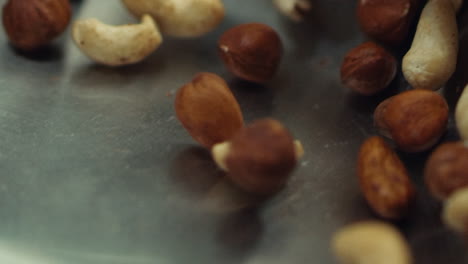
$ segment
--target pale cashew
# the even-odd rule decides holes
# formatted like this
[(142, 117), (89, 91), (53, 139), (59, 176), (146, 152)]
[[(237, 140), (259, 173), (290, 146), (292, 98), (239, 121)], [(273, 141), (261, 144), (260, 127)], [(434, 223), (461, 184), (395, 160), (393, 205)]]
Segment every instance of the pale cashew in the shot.
[(456, 231), (466, 235), (468, 230), (468, 188), (464, 188), (457, 191), (448, 198), (445, 203), (443, 213), (443, 218), (446, 225)]
[(436, 90), (442, 87), (450, 78), (454, 72), (456, 67), (458, 50), (458, 31), (456, 17), (456, 13), (462, 4), (462, 0), (429, 0), (422, 12), (411, 48), (404, 57), (402, 68), (405, 78), (414, 88), (418, 88)]
[(150, 14), (160, 25), (162, 33), (177, 37), (195, 37), (203, 35), (211, 31), (220, 24), (224, 16), (224, 6), (220, 0), (122, 0), (126, 7), (135, 15), (139, 17), (144, 14)]
[(456, 119), (456, 123), (460, 134), (462, 138), (465, 142), (465, 144), (468, 144), (468, 85), (467, 85), (464, 90), (460, 98), (459, 99), (456, 109), (455, 117)]
[(338, 260), (344, 264), (408, 264), (412, 263), (412, 259), (408, 245), (401, 234), (392, 226), (383, 222), (371, 221), (349, 225), (335, 234), (332, 240), (332, 248)]
[(141, 24), (114, 26), (104, 24), (96, 19), (89, 19), (79, 20), (74, 23), (72, 33), (75, 43), (80, 49), (84, 53), (96, 62), (107, 65), (113, 66), (117, 66), (137, 63), (145, 58), (157, 49), (162, 42), (162, 38), (157, 26), (153, 19), (149, 15), (143, 16)]
[(303, 20), (305, 14), (311, 10), (312, 6), (310, 2), (310, 0), (273, 0), (274, 5), (275, 5), (280, 12), (294, 21), (299, 22)]

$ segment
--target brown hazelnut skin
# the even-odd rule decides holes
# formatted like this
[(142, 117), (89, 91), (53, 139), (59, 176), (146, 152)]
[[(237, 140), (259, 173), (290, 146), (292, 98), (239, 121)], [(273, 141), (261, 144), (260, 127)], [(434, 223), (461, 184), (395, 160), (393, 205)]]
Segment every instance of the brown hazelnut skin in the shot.
[(229, 155), (226, 158), (226, 164), (229, 171), (228, 176), (231, 180), (243, 189), (249, 192), (257, 194), (266, 195), (272, 194), (283, 188), (287, 181), (297, 162), (294, 145), (294, 139), (286, 128), (279, 122), (275, 120), (267, 118), (256, 121), (244, 128), (231, 139)]
[(446, 199), (457, 190), (468, 186), (468, 148), (461, 142), (453, 142), (449, 143), (446, 143), (438, 147), (432, 154), (426, 163), (424, 175), (426, 184), (433, 196), (441, 200)]
[(227, 69), (238, 78), (257, 83), (264, 83), (272, 79), (278, 68), (282, 55), (283, 51), (281, 39), (274, 29), (264, 24), (258, 23), (249, 23), (236, 26), (226, 31), (220, 38), (218, 42), (218, 53)]
[(392, 138), (399, 148), (406, 152), (420, 152), (425, 151), (434, 146), (445, 132), (447, 128), (449, 113), (449, 108), (445, 99), (437, 93), (429, 90), (415, 89), (417, 90), (410, 90), (389, 98), (382, 102), (376, 109), (374, 115), (374, 119), (375, 125), (380, 131), (384, 135)]
[(403, 43), (408, 36), (410, 26), (420, 4), (421, 0), (358, 0), (357, 15), (362, 31), (371, 37), (383, 43), (394, 46), (397, 46)]
[(222, 78), (215, 74), (211, 73), (200, 73), (195, 75), (192, 81), (180, 88), (176, 95), (175, 104), (176, 115), (182, 124), (194, 139), (207, 148), (211, 148), (215, 144), (228, 140), (243, 127), (243, 116), (239, 104), (226, 83)]
[(366, 42), (349, 51), (345, 57), (341, 67), (341, 78), (342, 82), (345, 86), (362, 95), (372, 95), (381, 91), (387, 87), (396, 76), (397, 68), (397, 61), (394, 56), (389, 53), (382, 47), (372, 42)]
[(71, 11), (69, 0), (10, 0), (3, 6), (3, 23), (5, 30), (12, 45), (21, 50), (30, 51), (38, 48), (47, 44), (62, 33), (67, 27), (70, 21)]
[(357, 166), (357, 173), (359, 180), (361, 190), (368, 203), (376, 213), (382, 217), (390, 219), (398, 219), (404, 216), (407, 212), (415, 196), (415, 189), (410, 179), (407, 171), (404, 165), (395, 152), (381, 137), (373, 136), (365, 141), (362, 145), (359, 152)]

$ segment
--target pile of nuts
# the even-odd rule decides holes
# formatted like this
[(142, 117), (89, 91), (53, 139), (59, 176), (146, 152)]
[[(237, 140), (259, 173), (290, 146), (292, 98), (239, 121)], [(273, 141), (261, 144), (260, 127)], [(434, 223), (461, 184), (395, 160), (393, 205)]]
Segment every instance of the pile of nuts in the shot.
[[(400, 151), (411, 153), (427, 151), (435, 147), (446, 131), (449, 117), (449, 107), (444, 97), (434, 91), (443, 87), (453, 74), (457, 63), (458, 47), (458, 31), (456, 17), (463, 1), (459, 0), (428, 0), (422, 11), (411, 47), (402, 60), (403, 75), (413, 89), (402, 92), (385, 100), (378, 105), (374, 113), (374, 123), (377, 130), (384, 136), (391, 140)], [(435, 148), (427, 161), (424, 173), (426, 186), (436, 199), (446, 200), (443, 217), (448, 226), (461, 233), (468, 234), (468, 85), (456, 106), (456, 122), (463, 141), (443, 144)], [(415, 196), (415, 189), (404, 165), (394, 150), (383, 138), (375, 136), (368, 139), (363, 143), (359, 152), (357, 164), (357, 174), (363, 195), (375, 213), (384, 219), (397, 220), (403, 218), (411, 207)], [(339, 260), (343, 263), (390, 263), (395, 264), (412, 263), (412, 259), (405, 241), (391, 225), (381, 222), (363, 222), (343, 229), (335, 235), (332, 246)], [(399, 47), (408, 37), (410, 27), (422, 1), (414, 0), (359, 0), (357, 11), (358, 20), (363, 31), (370, 37), (389, 47)], [(366, 96), (373, 95), (386, 89), (394, 78), (397, 70), (396, 59), (384, 48), (373, 42), (366, 42), (353, 49), (346, 55), (341, 68), (342, 83), (353, 91)]]
[[(162, 35), (166, 35), (181, 38), (193, 38), (202, 36), (214, 30), (222, 21), (225, 15), (224, 5), (221, 0), (121, 0), (125, 7), (136, 17), (142, 20), (141, 24), (116, 26), (107, 25), (96, 19), (79, 19), (73, 24), (72, 35), (76, 45), (84, 54), (97, 63), (110, 66), (119, 66), (137, 63), (141, 61), (157, 50), (163, 41)], [(27, 52), (33, 52), (49, 44), (64, 32), (70, 23), (71, 15), (70, 0), (9, 0), (3, 8), (2, 13), (3, 25), (11, 44), (19, 50)], [(279, 11), (294, 21), (301, 21), (303, 17), (311, 8), (310, 0), (274, 0), (273, 2)]]
[[(227, 177), (242, 190), (261, 195), (270, 195), (282, 190), (303, 153), (302, 146), (279, 121), (269, 118), (259, 119), (246, 126), (240, 106), (225, 80), (216, 74), (203, 72), (195, 75), (192, 80), (178, 90), (175, 102), (175, 112), (181, 123), (191, 136), (204, 147), (211, 151), (214, 162), (225, 172)], [(458, 45), (457, 13), (462, 6), (463, 0), (428, 0), (423, 7), (411, 47), (402, 60), (402, 72), (412, 89), (386, 99), (377, 106), (374, 113), (375, 127), (401, 151), (411, 153), (427, 151), (435, 147), (446, 131), (449, 117), (449, 107), (444, 97), (437, 92), (453, 75), (457, 63)], [(80, 19), (73, 23), (72, 36), (77, 47), (95, 62), (113, 67), (138, 63), (157, 50), (163, 42), (164, 35), (182, 38), (198, 37), (213, 31), (223, 20), (225, 12), (222, 0), (187, 0), (183, 2), (174, 0), (121, 0), (129, 11), (142, 21), (138, 24), (112, 26), (95, 19)], [(341, 78), (343, 85), (364, 96), (374, 95), (388, 88), (397, 74), (399, 61), (385, 47), (400, 47), (409, 37), (411, 27), (422, 5), (421, 0), (358, 0), (357, 16), (363, 32), (384, 46), (370, 40), (350, 50), (345, 56), (341, 69)], [(363, 196), (376, 214), (385, 219), (395, 220), (403, 218), (410, 209), (415, 198), (415, 188), (404, 165), (390, 143), (378, 136), (372, 136), (363, 143), (358, 154), (356, 171)], [(468, 85), (456, 106), (456, 122), (463, 141), (443, 144), (434, 150), (427, 162), (424, 175), (426, 184), (433, 196), (446, 202), (443, 214), (445, 222), (456, 231), (468, 234)], [(265, 24), (247, 23), (231, 28), (220, 37), (217, 46), (219, 56), (228, 71), (238, 78), (263, 85), (273, 78), (282, 59), (283, 49), (280, 37), (274, 29)], [(12, 46), (24, 51), (33, 51), (47, 44), (64, 32), (70, 22), (71, 12), (69, 0), (9, 0), (3, 8), (3, 24)], [(340, 231), (333, 237), (332, 248), (342, 263), (407, 264), (413, 261), (405, 240), (394, 227), (380, 220), (355, 224)], [(312, 7), (308, 0), (273, 0), (279, 10), (296, 22)]]
[[(225, 81), (220, 77), (211, 73), (200, 73), (178, 91), (175, 106), (177, 117), (192, 137), (202, 145), (213, 152), (213, 158), (222, 169), (228, 172), (229, 178), (241, 188), (247, 191), (264, 195), (275, 193), (285, 185), (298, 160), (304, 154), (300, 141), (295, 141), (287, 129), (278, 121), (271, 119), (262, 119), (244, 127), (244, 120), (239, 104)], [(84, 54), (97, 63), (110, 66), (120, 66), (138, 63), (158, 49), (163, 42), (164, 35), (182, 38), (190, 38), (199, 37), (213, 31), (223, 20), (225, 12), (222, 0), (122, 0), (123, 4), (132, 14), (141, 19), (141, 23), (115, 26), (106, 24), (94, 18), (76, 20), (73, 24), (72, 35), (75, 44)], [(231, 28), (220, 37), (218, 44), (218, 52), (228, 71), (237, 77), (255, 83), (266, 83), (274, 77), (281, 60), (283, 49), (280, 37), (275, 30), (267, 25), (259, 23), (247, 23)], [(70, 22), (71, 9), (69, 0), (8, 0), (3, 9), (3, 23), (11, 44), (22, 51), (33, 52), (48, 44), (64, 32)], [(309, 0), (275, 0), (273, 3), (279, 11), (294, 21), (300, 21), (311, 6)]]

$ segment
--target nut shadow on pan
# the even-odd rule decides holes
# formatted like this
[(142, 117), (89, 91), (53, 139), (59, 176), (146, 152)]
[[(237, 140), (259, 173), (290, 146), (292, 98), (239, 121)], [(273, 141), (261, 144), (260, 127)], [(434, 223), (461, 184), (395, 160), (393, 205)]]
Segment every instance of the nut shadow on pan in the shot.
[(147, 89), (152, 89), (153, 84), (158, 77), (158, 73), (162, 71), (167, 67), (164, 59), (160, 58), (158, 54), (154, 54), (145, 60), (136, 64), (118, 67), (111, 67), (94, 63), (90, 61), (88, 63), (78, 67), (72, 74), (71, 81), (83, 88), (100, 87), (108, 89), (121, 89), (126, 86), (141, 83), (140, 87), (147, 87)]
[(263, 202), (266, 198), (247, 193), (241, 190), (226, 178), (226, 174), (218, 168), (212, 159), (209, 151), (201, 147), (189, 147), (177, 155), (170, 165), (169, 176), (175, 190), (188, 200), (195, 206), (207, 212), (218, 214), (234, 213), (256, 207)]
[(228, 215), (221, 219), (220, 225), (217, 231), (216, 239), (221, 246), (221, 251), (225, 254), (231, 255), (237, 258), (243, 256), (247, 257), (250, 253), (254, 251), (263, 233), (263, 226), (259, 214), (258, 209), (254, 208), (249, 208)]
[(63, 39), (59, 39), (61, 40), (56, 40), (52, 43), (31, 51), (24, 51), (19, 49), (15, 47), (9, 43), (8, 45), (11, 50), (17, 55), (33, 61), (42, 62), (52, 62), (59, 61), (63, 60), (64, 56), (63, 47)]

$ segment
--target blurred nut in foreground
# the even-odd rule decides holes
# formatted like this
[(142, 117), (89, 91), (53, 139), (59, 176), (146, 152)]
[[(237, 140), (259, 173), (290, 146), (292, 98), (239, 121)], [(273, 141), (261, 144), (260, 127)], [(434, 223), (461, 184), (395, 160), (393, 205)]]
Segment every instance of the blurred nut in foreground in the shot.
[(443, 214), (443, 218), (446, 225), (465, 236), (468, 236), (468, 188), (463, 188), (453, 193), (446, 201), (444, 207)]
[(456, 124), (461, 137), (465, 142), (468, 142), (468, 86), (466, 86), (457, 104), (456, 109), (455, 117), (456, 119)]
[(446, 101), (442, 96), (435, 92), (427, 90), (423, 90), (417, 89), (404, 92), (389, 98), (381, 103), (377, 108), (374, 114), (374, 118), (375, 124), (382, 134), (393, 139), (400, 149), (407, 152), (419, 152), (427, 150), (436, 144), (440, 138), (446, 131), (449, 114), (449, 109)]
[(420, 0), (358, 0), (357, 14), (358, 20), (362, 30), (368, 35), (386, 44), (393, 45), (400, 45), (408, 36), (410, 26), (419, 5)]
[(242, 79), (258, 83), (263, 83), (273, 78), (279, 65), (282, 55), (282, 44), (279, 36), (274, 29), (264, 24), (258, 23), (249, 23), (234, 27), (225, 32), (220, 38), (218, 42), (218, 52), (227, 69), (236, 76)]
[(14, 46), (22, 50), (29, 51), (36, 49), (49, 43), (66, 29), (69, 23), (71, 15), (71, 9), (69, 0), (10, 0), (3, 6), (3, 25), (10, 41)]
[(350, 225), (337, 232), (332, 239), (332, 250), (339, 261), (343, 264), (412, 264), (412, 258), (409, 247), (404, 238), (396, 228), (383, 222), (373, 221), (368, 221)]
[(140, 17), (146, 14), (151, 15), (160, 26), (163, 33), (171, 36), (180, 37), (198, 37), (208, 33), (216, 28), (220, 24), (224, 17), (225, 13), (223, 3), (219, 0), (133, 0), (123, 0), (124, 4), (134, 16)]
[(397, 62), (393, 55), (388, 52), (382, 47), (372, 42), (366, 42), (349, 51), (345, 57), (341, 67), (341, 79), (343, 84), (354, 91), (364, 95), (372, 95), (385, 89), (395, 77), (397, 70)]
[(468, 186), (468, 148), (461, 142), (455, 142), (451, 143), (447, 143), (440, 146), (435, 150), (427, 162), (425, 169), (425, 182), (432, 194), (439, 199), (445, 199), (458, 189)]
[(144, 59), (156, 50), (163, 41), (158, 28), (153, 19), (149, 15), (144, 15), (140, 24), (113, 26), (104, 24), (96, 19), (87, 19), (77, 20), (73, 26), (72, 35), (75, 43), (80, 50), (90, 58), (99, 63), (111, 66), (119, 66), (137, 63)]
[(271, 119), (261, 119), (244, 128), (229, 141), (214, 146), (212, 150), (213, 157), (219, 167), (227, 171), (230, 179), (243, 189), (249, 192), (260, 194), (271, 194), (281, 189), (286, 183), (291, 173), (295, 167), (298, 159), (296, 155), (296, 146), (293, 138), (289, 132), (282, 124), (275, 120)]
[(192, 81), (184, 85), (177, 93), (175, 103), (175, 108), (178, 119), (194, 139), (204, 146), (210, 148), (215, 144), (230, 140), (243, 126), (243, 116), (239, 104), (226, 83), (221, 77), (211, 73), (199, 73), (194, 77)]
[(409, 178), (407, 170), (397, 155), (383, 139), (375, 136), (368, 139), (362, 144), (358, 157), (357, 172), (361, 189), (367, 201), (376, 213), (382, 217), (392, 219), (399, 219), (405, 215), (413, 200), (415, 192), (412, 182)]

